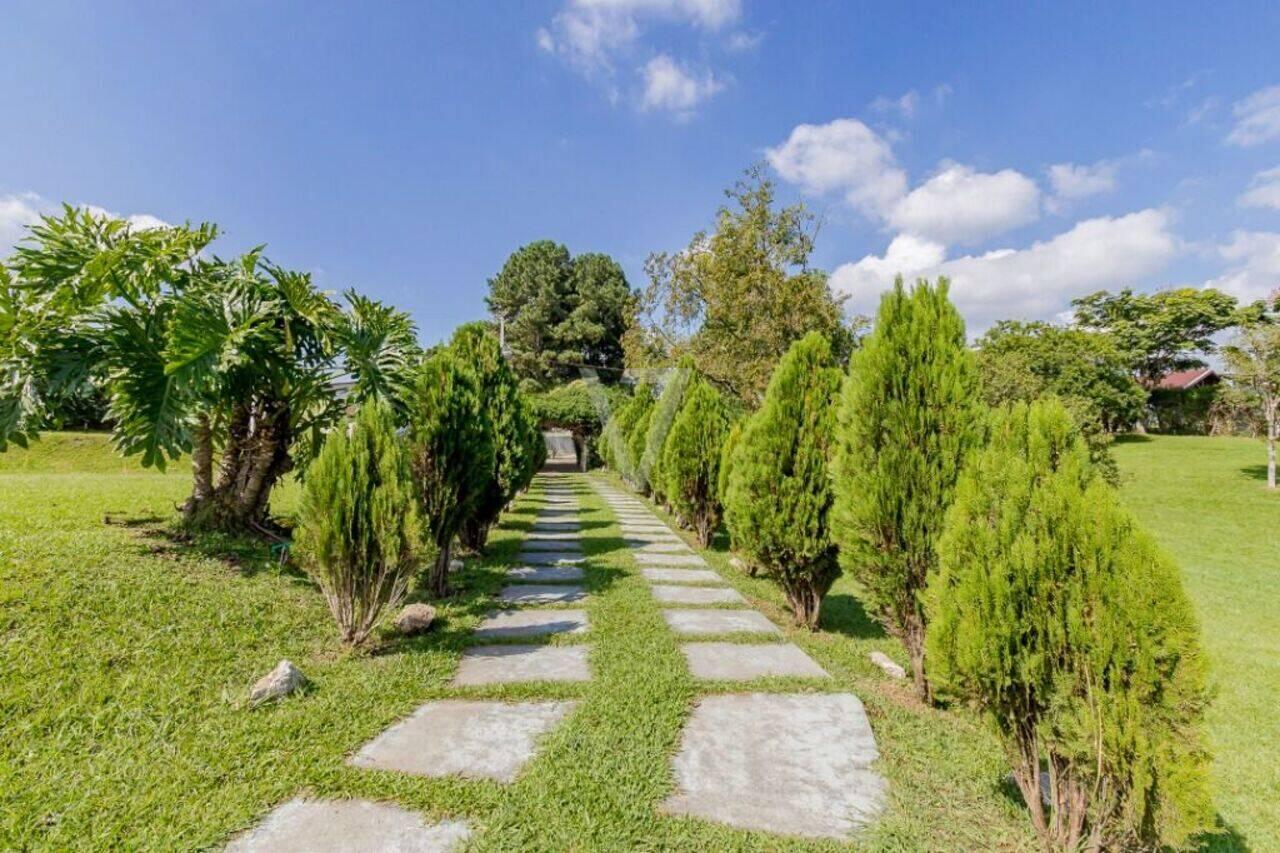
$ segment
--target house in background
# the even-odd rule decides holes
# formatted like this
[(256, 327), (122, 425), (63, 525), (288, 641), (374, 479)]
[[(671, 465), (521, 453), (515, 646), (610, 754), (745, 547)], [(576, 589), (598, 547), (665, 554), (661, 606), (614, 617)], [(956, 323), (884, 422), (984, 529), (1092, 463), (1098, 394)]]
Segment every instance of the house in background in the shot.
[(1147, 429), (1156, 432), (1178, 434), (1208, 434), (1210, 427), (1210, 410), (1223, 378), (1212, 367), (1204, 366), (1169, 373), (1162, 377), (1150, 394)]

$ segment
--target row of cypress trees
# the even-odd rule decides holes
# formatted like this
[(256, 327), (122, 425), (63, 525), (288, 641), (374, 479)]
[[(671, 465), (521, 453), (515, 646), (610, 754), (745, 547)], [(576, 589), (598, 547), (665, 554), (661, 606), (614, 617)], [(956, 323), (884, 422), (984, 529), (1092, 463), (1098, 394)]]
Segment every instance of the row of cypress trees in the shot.
[(456, 541), (479, 552), (484, 548), (490, 528), (517, 493), (525, 488), (545, 459), (545, 449), (536, 420), (502, 354), (497, 339), (483, 323), (460, 326), (449, 345), (434, 349), (414, 371), (399, 419), (391, 405), (377, 400), (364, 404), (350, 423), (328, 435), (316, 461), (307, 471), (295, 532), (295, 553), (325, 594), (344, 643), (363, 643), (383, 610), (400, 603), (414, 578), (435, 598), (448, 595), (448, 571)]
[[(990, 719), (1003, 743), (1035, 828), (1050, 850), (1179, 847), (1213, 825), (1201, 726), (1207, 698), (1205, 665), (1196, 623), (1176, 568), (1132, 520), (1090, 457), (1085, 439), (1061, 402), (1051, 399), (990, 412), (980, 402), (978, 373), (945, 280), (907, 289), (900, 280), (883, 298), (875, 325), (842, 374), (825, 339), (815, 332), (796, 342), (778, 364), (759, 410), (734, 424), (697, 389), (707, 382), (691, 377), (661, 456), (664, 496), (700, 495), (710, 473), (734, 551), (778, 581), (799, 623), (817, 629), (822, 601), (843, 568), (860, 582), (871, 615), (904, 644), (920, 698), (969, 703)], [(694, 521), (691, 504), (671, 501), (705, 546), (711, 534)], [(710, 418), (704, 426), (682, 423), (697, 410)]]

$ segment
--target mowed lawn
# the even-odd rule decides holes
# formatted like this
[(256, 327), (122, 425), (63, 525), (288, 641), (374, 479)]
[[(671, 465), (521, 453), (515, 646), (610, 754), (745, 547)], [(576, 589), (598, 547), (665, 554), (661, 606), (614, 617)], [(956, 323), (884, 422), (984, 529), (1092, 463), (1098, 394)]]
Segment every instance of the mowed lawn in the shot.
[[(496, 535), (492, 556), (460, 577), (463, 592), (441, 608), (442, 629), (410, 642), (382, 634), (369, 654), (351, 655), (338, 647), (324, 602), (305, 578), (268, 560), (265, 548), (232, 541), (177, 542), (166, 534), (190, 482), (185, 465), (159, 475), (114, 457), (101, 435), (49, 435), (33, 450), (0, 456), (0, 848), (186, 849), (218, 846), (281, 802), (297, 795), (356, 796), (393, 801), (434, 818), (466, 817), (482, 829), (478, 849), (687, 849), (724, 850), (835, 849), (838, 845), (733, 831), (695, 820), (660, 817), (656, 805), (670, 792), (669, 761), (685, 718), (700, 693), (739, 687), (694, 684), (602, 501), (584, 496), (584, 547), (593, 557), (589, 575), (593, 680), (581, 685), (473, 690), (466, 695), (490, 697), (561, 696), (583, 702), (512, 786), (452, 779), (432, 780), (352, 769), (345, 760), (360, 745), (428, 699), (457, 694), (447, 683), (535, 508), (525, 500)], [(1275, 525), (1280, 506), (1248, 469), (1262, 460), (1260, 445), (1247, 441), (1161, 438), (1117, 447), (1133, 507), (1183, 564), (1202, 619), (1219, 692), (1212, 719), (1220, 810), (1229, 829), (1211, 841), (1219, 849), (1276, 847), (1280, 732), (1271, 709), (1279, 678), (1274, 584), (1280, 564)], [(845, 578), (831, 592), (821, 633), (785, 630), (834, 677), (823, 689), (855, 691), (866, 703), (883, 755), (877, 767), (891, 782), (888, 808), (854, 848), (909, 850), (1035, 849), (994, 739), (969, 713), (921, 708), (902, 685), (886, 680), (865, 658), (871, 648), (903, 660), (899, 648), (864, 617), (855, 584)], [(248, 684), (287, 656), (312, 678), (307, 694), (264, 709), (244, 707)], [(785, 625), (781, 597), (772, 583), (733, 572), (723, 551), (707, 556), (757, 606)], [(298, 493), (291, 485), (279, 493), (276, 510), (287, 515)], [(781, 679), (760, 689), (798, 689)]]
[(1209, 716), (1209, 732), (1214, 753), (1217, 802), (1221, 816), (1244, 843), (1253, 850), (1280, 850), (1280, 575), (1280, 495), (1265, 489), (1265, 449), (1262, 442), (1248, 439), (1156, 436), (1124, 440), (1114, 448), (1123, 476), (1125, 501), (1181, 566), (1189, 594), (1195, 602), (1217, 694)]

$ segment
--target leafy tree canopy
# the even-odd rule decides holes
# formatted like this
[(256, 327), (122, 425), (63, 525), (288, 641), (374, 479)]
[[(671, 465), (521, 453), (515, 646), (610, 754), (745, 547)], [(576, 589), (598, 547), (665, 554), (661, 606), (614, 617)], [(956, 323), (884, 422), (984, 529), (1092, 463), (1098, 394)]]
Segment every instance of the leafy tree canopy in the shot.
[(1260, 313), (1261, 304), (1238, 308), (1235, 298), (1218, 290), (1186, 287), (1145, 294), (1125, 289), (1116, 294), (1100, 291), (1073, 301), (1076, 321), (1083, 328), (1110, 333), (1120, 351), (1125, 354), (1136, 377), (1147, 388), (1154, 388), (1167, 372), (1203, 366), (1202, 356), (1214, 352), (1216, 334)]
[(489, 281), (489, 296), (485, 299), (491, 311), (503, 320), (510, 361), (518, 376), (538, 388), (578, 376), (579, 366), (610, 368), (605, 379), (615, 378), (622, 367), (621, 341), (631, 307), (632, 293), (621, 267), (606, 254), (590, 253), (573, 258), (564, 246), (545, 239), (521, 247), (508, 258), (499, 274)]
[(697, 232), (686, 249), (679, 252), (651, 254), (645, 266), (651, 281), (638, 300), (636, 318), (624, 341), (629, 366), (669, 363), (684, 355), (691, 356), (698, 371), (753, 407), (760, 403), (774, 368), (792, 343), (814, 330), (834, 342), (837, 359), (843, 362), (853, 345), (853, 333), (843, 319), (842, 298), (832, 295), (825, 273), (808, 267), (816, 229), (815, 217), (799, 204), (776, 209), (774, 185), (756, 165), (725, 194), (731, 202), (718, 211), (714, 232)]

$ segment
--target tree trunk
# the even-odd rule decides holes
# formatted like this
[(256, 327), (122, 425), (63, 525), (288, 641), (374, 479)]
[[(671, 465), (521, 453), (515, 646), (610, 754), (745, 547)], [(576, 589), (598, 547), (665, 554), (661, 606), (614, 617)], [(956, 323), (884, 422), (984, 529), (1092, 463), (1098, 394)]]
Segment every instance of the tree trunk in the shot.
[(1269, 401), (1267, 408), (1267, 452), (1268, 456), (1267, 469), (1267, 485), (1269, 490), (1275, 490), (1277, 485), (1276, 477), (1277, 461), (1277, 455), (1276, 444), (1278, 435), (1277, 422), (1277, 411), (1278, 405), (1277, 401)]
[(208, 501), (214, 490), (212, 463), (213, 451), (212, 430), (207, 416), (201, 415), (198, 419), (194, 429), (192, 458), (193, 480), (193, 488), (191, 496), (183, 507), (184, 515), (189, 519), (193, 510)]
[(445, 546), (441, 547), (433, 566), (429, 584), (432, 596), (436, 598), (444, 598), (449, 594), (448, 575), (448, 570), (452, 555), (452, 541)]
[(480, 521), (476, 519), (468, 519), (459, 530), (459, 539), (465, 548), (477, 554), (483, 554), (491, 528), (489, 524)]
[(925, 627), (922, 617), (913, 609), (904, 620), (902, 638), (910, 659), (913, 681), (918, 698), (927, 704), (932, 704), (932, 694), (925, 667)]
[(714, 520), (709, 513), (699, 513), (695, 518), (696, 537), (700, 547), (707, 548), (711, 545), (714, 535)]

